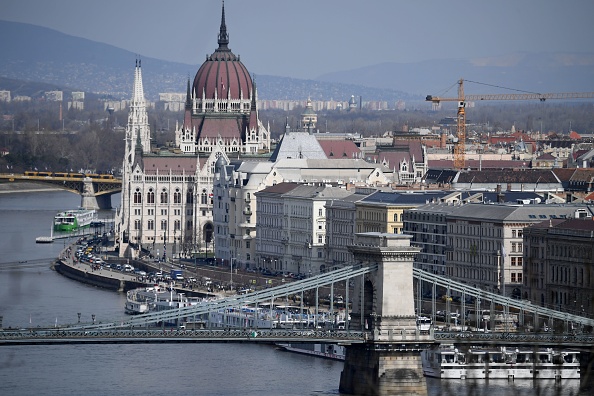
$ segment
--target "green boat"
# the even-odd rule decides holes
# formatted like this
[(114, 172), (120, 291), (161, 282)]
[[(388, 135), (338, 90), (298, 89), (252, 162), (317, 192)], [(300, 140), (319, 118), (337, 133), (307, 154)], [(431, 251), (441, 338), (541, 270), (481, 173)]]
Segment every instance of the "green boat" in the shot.
[(89, 227), (91, 223), (97, 219), (97, 213), (95, 210), (91, 210), (79, 208), (75, 210), (70, 210), (58, 213), (54, 219), (54, 231), (74, 231), (83, 228)]

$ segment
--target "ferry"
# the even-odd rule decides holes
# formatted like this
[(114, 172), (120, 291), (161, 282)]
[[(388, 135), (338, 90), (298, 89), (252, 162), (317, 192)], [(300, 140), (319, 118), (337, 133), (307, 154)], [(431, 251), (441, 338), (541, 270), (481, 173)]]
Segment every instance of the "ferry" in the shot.
[(580, 373), (579, 352), (568, 350), (556, 350), (549, 348), (524, 348), (520, 349), (513, 347), (471, 348), (464, 352), (458, 349), (453, 345), (439, 345), (421, 352), (422, 364), (425, 376), (444, 379), (505, 379), (509, 380), (522, 379), (553, 379), (557, 381), (568, 379), (580, 379)]
[(81, 208), (74, 210), (70, 210), (58, 213), (54, 218), (54, 231), (72, 231), (88, 227), (97, 219), (97, 212), (94, 210), (89, 210)]

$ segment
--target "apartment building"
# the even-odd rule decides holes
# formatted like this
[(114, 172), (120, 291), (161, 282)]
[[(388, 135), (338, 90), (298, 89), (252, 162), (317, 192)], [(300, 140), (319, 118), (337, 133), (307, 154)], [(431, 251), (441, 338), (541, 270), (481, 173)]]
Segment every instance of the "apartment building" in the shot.
[(550, 219), (533, 225), (524, 229), (523, 238), (525, 247), (524, 252), (524, 288), (522, 297), (541, 305), (556, 309), (563, 310), (579, 315), (594, 315), (594, 222), (588, 212), (580, 211), (584, 218), (570, 219)]

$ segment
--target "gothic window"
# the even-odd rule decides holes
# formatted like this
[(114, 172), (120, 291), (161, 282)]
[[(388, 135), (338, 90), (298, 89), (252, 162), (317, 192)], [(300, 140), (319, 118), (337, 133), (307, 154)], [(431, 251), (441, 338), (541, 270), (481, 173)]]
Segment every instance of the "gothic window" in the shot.
[(154, 192), (152, 188), (151, 187), (147, 193), (147, 203), (152, 204), (156, 203), (155, 202)]
[(139, 188), (138, 187), (134, 193), (133, 203), (138, 204), (142, 203), (142, 198), (141, 193)]
[(186, 229), (188, 230), (192, 230), (193, 226), (193, 224), (192, 220), (188, 220), (186, 225)]
[(136, 219), (134, 223), (134, 228), (135, 230), (139, 230), (140, 228), (140, 220)]
[(163, 204), (167, 204), (168, 202), (168, 195), (166, 189), (163, 189), (160, 195), (160, 202)]
[(186, 203), (189, 204), (193, 204), (193, 189), (189, 189), (186, 194)]
[(174, 223), (174, 230), (180, 230), (181, 228), (181, 221), (179, 220), (175, 220)]
[(154, 230), (154, 220), (148, 220), (147, 228), (150, 230)]
[(177, 188), (174, 193), (174, 203), (177, 204), (181, 204), (181, 194), (179, 188)]
[(161, 230), (167, 230), (167, 220), (161, 220)]
[(206, 189), (204, 189), (202, 190), (201, 199), (201, 204), (206, 205), (207, 203), (207, 193)]

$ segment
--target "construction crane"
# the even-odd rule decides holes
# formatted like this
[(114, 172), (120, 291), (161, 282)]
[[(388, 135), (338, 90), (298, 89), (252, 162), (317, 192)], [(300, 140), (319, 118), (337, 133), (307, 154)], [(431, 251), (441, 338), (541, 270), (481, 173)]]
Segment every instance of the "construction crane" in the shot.
[(543, 102), (548, 99), (573, 99), (594, 98), (594, 92), (577, 93), (573, 92), (565, 93), (543, 93), (501, 94), (487, 94), (483, 95), (479, 94), (467, 95), (464, 94), (464, 79), (458, 81), (458, 98), (448, 98), (429, 95), (426, 97), (426, 101), (431, 101), (435, 106), (444, 101), (454, 102), (458, 102), (457, 119), (457, 136), (458, 140), (454, 146), (454, 169), (463, 169), (465, 166), (465, 148), (466, 126), (466, 112), (465, 114), (466, 101), (499, 100), (539, 100)]

